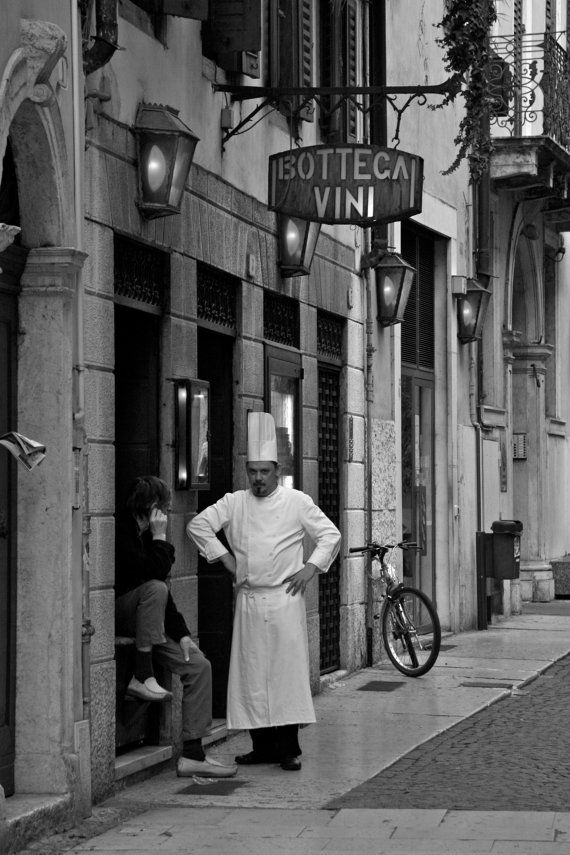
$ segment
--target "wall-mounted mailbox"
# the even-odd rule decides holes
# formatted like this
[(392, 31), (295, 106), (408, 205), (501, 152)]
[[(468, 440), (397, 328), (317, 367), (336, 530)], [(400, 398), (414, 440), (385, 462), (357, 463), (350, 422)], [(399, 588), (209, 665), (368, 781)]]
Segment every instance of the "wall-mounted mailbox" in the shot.
[(491, 529), (493, 533), (492, 540), (493, 576), (497, 579), (515, 579), (519, 577), (520, 571), (520, 556), (521, 552), (520, 541), (523, 524), (518, 520), (500, 520), (492, 522)]

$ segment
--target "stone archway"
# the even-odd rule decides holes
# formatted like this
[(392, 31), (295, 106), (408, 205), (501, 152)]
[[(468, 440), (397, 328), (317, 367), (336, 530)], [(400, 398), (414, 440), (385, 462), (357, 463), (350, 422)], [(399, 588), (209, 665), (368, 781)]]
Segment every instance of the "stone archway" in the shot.
[(516, 235), (506, 298), (508, 325), (503, 337), (505, 361), (511, 365), (510, 419), (516, 452), (513, 456), (512, 497), (513, 517), (523, 522), (524, 529), (521, 545), (521, 594), (523, 600), (551, 600), (555, 596), (551, 565), (546, 558), (545, 527), (543, 523), (546, 462), (545, 388), (546, 363), (552, 352), (552, 347), (544, 342), (544, 314), (543, 287), (538, 242), (530, 240), (525, 236), (522, 212), (519, 212), (516, 224)]
[(58, 26), (48, 22), (21, 20), (20, 45), (0, 72), (0, 163), (9, 137), (17, 178), (22, 243), (29, 252), (21, 278), (18, 305), (17, 388), (17, 429), (46, 443), (47, 457), (33, 473), (17, 470), (17, 606), (16, 731), (15, 794), (32, 793), (68, 794), (69, 810), (78, 794), (78, 778), (77, 722), (82, 717), (77, 675), (81, 644), (81, 573), (74, 565), (72, 522), (74, 487), (73, 458), (73, 380), (74, 304), (78, 275), (86, 255), (70, 246), (74, 238), (74, 210), (62, 115), (49, 78), (66, 47), (66, 36)]

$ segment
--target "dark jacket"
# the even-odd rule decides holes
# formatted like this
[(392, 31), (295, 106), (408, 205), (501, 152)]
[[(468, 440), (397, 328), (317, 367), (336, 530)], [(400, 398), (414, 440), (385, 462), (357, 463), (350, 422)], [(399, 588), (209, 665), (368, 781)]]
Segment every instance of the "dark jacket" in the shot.
[[(149, 580), (155, 579), (166, 582), (175, 558), (175, 551), (173, 545), (165, 541), (153, 539), (149, 529), (141, 534), (135, 520), (128, 514), (118, 518), (116, 532), (116, 561), (115, 594), (118, 597), (138, 587)], [(169, 591), (165, 613), (165, 634), (177, 642), (190, 633), (183, 617), (176, 607)]]

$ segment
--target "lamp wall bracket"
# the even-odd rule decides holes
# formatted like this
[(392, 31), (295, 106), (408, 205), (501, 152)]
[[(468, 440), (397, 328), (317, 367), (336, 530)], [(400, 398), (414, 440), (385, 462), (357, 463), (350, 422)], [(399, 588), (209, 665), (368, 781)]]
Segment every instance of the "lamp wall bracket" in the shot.
[[(236, 101), (263, 99), (236, 127), (228, 130), (222, 137), (222, 146), (234, 136), (247, 130), (246, 126), (250, 123), (260, 110), (267, 106), (277, 107), (287, 101), (291, 102), (291, 118), (295, 118), (312, 102), (316, 102), (321, 110), (328, 116), (338, 110), (348, 101), (352, 101), (361, 112), (366, 113), (378, 108), (386, 101), (398, 115), (394, 140), (399, 142), (399, 129), (402, 116), (407, 107), (416, 100), (422, 105), (427, 101), (427, 95), (449, 96), (458, 91), (461, 82), (455, 75), (440, 84), (428, 85), (396, 86), (324, 87), (279, 87), (245, 86), (226, 84), (212, 84), (214, 92), (228, 93)], [(366, 108), (356, 99), (360, 96), (367, 96), (371, 99)], [(397, 106), (396, 97), (405, 95), (409, 96), (402, 106)]]

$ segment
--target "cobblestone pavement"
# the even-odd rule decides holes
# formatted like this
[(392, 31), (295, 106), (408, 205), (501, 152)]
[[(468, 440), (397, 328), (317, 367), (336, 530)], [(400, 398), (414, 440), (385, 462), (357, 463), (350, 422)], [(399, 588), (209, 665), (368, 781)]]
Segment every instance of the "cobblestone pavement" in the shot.
[(465, 720), (418, 747), (368, 781), (327, 804), (326, 808), (395, 808), (479, 810), (543, 810), (570, 811), (570, 656), (566, 656), (525, 687)]

